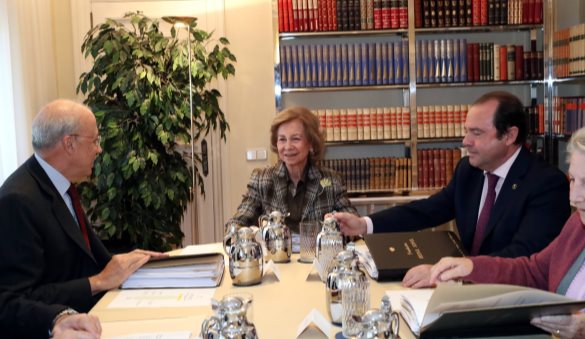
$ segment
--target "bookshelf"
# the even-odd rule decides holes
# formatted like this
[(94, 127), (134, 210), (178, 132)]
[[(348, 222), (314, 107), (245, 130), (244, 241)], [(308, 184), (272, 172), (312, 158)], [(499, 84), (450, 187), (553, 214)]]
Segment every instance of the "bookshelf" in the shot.
[[(353, 195), (380, 198), (387, 196), (401, 197), (432, 194), (448, 180), (449, 172), (443, 173), (443, 180), (435, 180), (438, 184), (425, 185), (422, 179), (424, 152), (442, 154), (449, 150), (459, 150), (463, 135), (462, 126), (467, 106), (484, 93), (493, 90), (506, 90), (518, 96), (527, 107), (533, 106), (535, 115), (539, 106), (544, 126), (551, 121), (551, 94), (547, 90), (548, 84), (544, 72), (550, 63), (547, 40), (552, 33), (550, 19), (553, 0), (544, 0), (543, 17), (532, 22), (509, 25), (497, 24), (482, 24), (451, 27), (424, 27), (424, 21), (419, 22), (415, 4), (423, 6), (429, 0), (374, 1), (380, 3), (395, 4), (403, 10), (395, 13), (399, 27), (393, 28), (358, 30), (355, 22), (339, 27), (355, 27), (351, 30), (325, 31), (278, 31), (283, 29), (283, 21), (279, 22), (279, 16), (285, 16), (286, 10), (278, 7), (288, 2), (294, 4), (296, 0), (273, 0), (275, 43), (275, 102), (277, 112), (286, 106), (299, 105), (308, 107), (321, 117), (319, 111), (326, 111), (322, 123), (328, 136), (326, 159), (343, 161), (355, 159), (392, 157), (409, 159), (406, 176), (399, 186), (379, 188), (353, 188), (348, 191)], [(522, 74), (533, 71), (530, 76), (500, 78), (486, 77), (493, 65), (482, 58), (481, 78), (462, 77), (462, 65), (458, 73), (447, 76), (439, 72), (436, 76), (444, 75), (441, 82), (422, 78), (420, 65), (427, 64), (422, 59), (424, 44), (445, 53), (447, 46), (461, 45), (461, 59), (470, 44), (482, 45), (486, 52), (495, 45), (512, 48), (514, 56), (530, 57), (540, 51), (540, 59), (536, 59), (536, 69), (519, 60)], [(335, 111), (358, 111), (357, 116), (368, 107), (382, 109), (406, 107), (408, 115), (401, 118), (408, 120), (406, 136), (390, 137), (382, 132), (379, 137), (355, 140), (348, 138), (331, 139), (327, 119), (329, 110), (335, 116)], [(318, 67), (324, 62), (312, 63), (318, 66), (304, 65), (304, 61), (316, 54), (316, 60), (323, 60), (318, 48), (324, 48), (336, 55), (336, 50), (346, 57), (353, 50), (353, 62), (358, 54), (380, 56), (389, 63), (397, 60), (387, 56), (393, 51), (395, 56), (398, 44), (402, 59), (397, 62), (402, 66), (399, 71), (380, 64), (375, 57), (371, 63), (376, 70), (381, 69), (383, 74), (373, 72), (369, 78), (353, 79), (335, 78), (335, 83), (321, 83)], [(319, 15), (330, 13), (319, 8), (312, 8), (311, 4), (331, 4), (326, 0), (297, 0), (297, 20), (313, 20), (313, 29), (319, 28)], [(535, 149), (545, 155), (551, 137), (545, 139), (545, 131), (535, 130), (531, 140)], [(291, 79), (291, 60), (296, 51), (298, 59), (294, 61), (304, 73), (301, 77), (316, 74), (316, 79), (296, 82)], [(349, 6), (364, 4), (367, 0), (340, 1)], [(328, 65), (338, 72), (347, 72), (332, 60)], [(428, 122), (425, 117), (426, 111), (436, 113), (437, 118)], [(444, 166), (442, 161), (431, 161), (431, 167)], [(521, 0), (508, 0), (507, 3), (522, 4)], [(451, 1), (471, 5), (474, 1)], [(503, 0), (490, 0), (485, 3), (501, 3)], [(310, 24), (304, 24), (306, 30), (312, 29)], [(434, 128), (435, 132), (427, 132), (425, 128)], [(385, 79), (383, 72), (392, 73)], [(393, 14), (387, 14), (390, 22)], [(513, 68), (519, 66), (512, 61)]]

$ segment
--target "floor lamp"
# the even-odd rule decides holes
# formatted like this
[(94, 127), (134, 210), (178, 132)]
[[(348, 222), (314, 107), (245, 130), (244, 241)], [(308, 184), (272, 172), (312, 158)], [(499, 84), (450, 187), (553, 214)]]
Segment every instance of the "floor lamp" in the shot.
[[(195, 22), (198, 19), (196, 17), (180, 16), (165, 16), (161, 19), (177, 28), (186, 28), (188, 33), (188, 56), (189, 88), (189, 102), (190, 124), (191, 146), (191, 155), (192, 177), (192, 184), (191, 193), (194, 199), (193, 204), (192, 222), (194, 225), (197, 209), (196, 210), (195, 190), (196, 185), (195, 168), (195, 149), (194, 138), (193, 107), (193, 97), (192, 80), (191, 65), (192, 61), (191, 40), (191, 24)], [(198, 243), (198, 235), (196, 231), (192, 237), (194, 243)]]

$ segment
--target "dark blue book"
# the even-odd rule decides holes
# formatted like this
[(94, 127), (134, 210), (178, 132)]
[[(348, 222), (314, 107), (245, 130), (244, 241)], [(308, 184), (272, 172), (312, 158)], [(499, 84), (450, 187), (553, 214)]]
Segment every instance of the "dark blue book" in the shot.
[(402, 43), (402, 59), (401, 57), (402, 65), (402, 84), (408, 84), (409, 82), (409, 52), (408, 41), (404, 40), (400, 43)]
[(299, 74), (299, 87), (303, 88), (307, 86), (306, 81), (305, 67), (304, 54), (305, 46), (303, 45), (298, 45), (297, 48), (297, 70)]
[(460, 67), (460, 50), (459, 52), (460, 44), (460, 39), (456, 39), (452, 41), (452, 45), (453, 49), (452, 52), (453, 56), (453, 82), (460, 82), (461, 80)]
[(422, 83), (422, 70), (423, 66), (422, 65), (422, 42), (423, 41), (420, 40), (416, 41), (415, 51), (416, 75), (416, 82), (418, 83)]
[(376, 58), (375, 43), (368, 43), (368, 69), (369, 73), (368, 78), (368, 85), (375, 85), (376, 79)]
[(388, 85), (389, 83), (388, 70), (388, 44), (389, 43), (385, 42), (384, 43), (380, 43), (381, 53), (381, 64), (382, 84), (384, 85)]
[(435, 65), (436, 63), (434, 49), (435, 43), (434, 45), (434, 40), (427, 40), (428, 66), (429, 64), (428, 83), (432, 83), (436, 82), (435, 77)]
[(303, 51), (303, 62), (305, 78), (305, 87), (314, 87), (312, 71), (311, 47), (310, 45), (309, 45), (305, 45)]
[(337, 69), (336, 50), (335, 45), (329, 45), (329, 73), (330, 77), (329, 81), (331, 87), (337, 86)]
[(454, 40), (450, 39), (446, 41), (446, 55), (447, 59), (446, 64), (446, 80), (449, 84), (450, 83), (454, 81), (454, 70), (453, 72), (454, 64), (454, 60), (453, 41)]
[(318, 73), (318, 67), (319, 63), (318, 58), (318, 53), (317, 51), (318, 49), (316, 45), (311, 45), (310, 49), (311, 71), (311, 83), (313, 87), (317, 87), (319, 86)]
[(280, 65), (280, 71), (281, 87), (285, 88), (289, 87), (287, 74), (287, 59), (286, 52), (287, 46), (281, 45), (280, 44), (279, 50), (280, 62), (279, 67)]
[(330, 81), (331, 77), (330, 72), (330, 66), (329, 49), (329, 45), (321, 45), (322, 53), (322, 62), (321, 60), (323, 78), (322, 85), (324, 87), (329, 87), (330, 85)]
[(375, 44), (375, 61), (376, 65), (375, 72), (375, 85), (383, 85), (383, 71), (384, 67), (383, 66), (384, 60), (382, 54), (383, 47), (383, 43), (379, 42)]
[(336, 44), (335, 47), (335, 65), (336, 69), (335, 74), (336, 72), (335, 82), (335, 86), (339, 87), (343, 86), (343, 68), (342, 49), (342, 45), (340, 44)]
[[(296, 88), (300, 87), (300, 82), (298, 68), (298, 57), (297, 59), (298, 51), (298, 47), (297, 45), (293, 45), (292, 47), (291, 45), (291, 57), (290, 61), (292, 78), (292, 87)], [(290, 77), (289, 79), (289, 84), (290, 82)]]
[(355, 76), (355, 65), (354, 48), (353, 44), (346, 44), (347, 52), (347, 67), (348, 85), (350, 86), (354, 86), (356, 85)]
[(463, 82), (467, 82), (468, 80), (467, 67), (468, 67), (467, 62), (468, 64), (467, 55), (467, 47), (468, 49), (467, 40), (465, 39), (460, 39), (459, 42), (459, 57), (460, 77), (460, 81)]
[(396, 80), (394, 76), (395, 72), (394, 71), (394, 43), (392, 42), (388, 42), (387, 45), (387, 63), (386, 61), (387, 68), (388, 80), (388, 84), (395, 84)]
[(348, 44), (345, 43), (341, 45), (341, 74), (342, 86), (348, 86), (349, 84), (349, 69), (348, 65), (349, 61), (348, 56)]
[(394, 76), (395, 84), (401, 84), (402, 82), (402, 73), (403, 69), (402, 68), (403, 64), (402, 57), (402, 43), (400, 42), (394, 42), (393, 44), (394, 68)]
[(368, 62), (369, 58), (368, 53), (368, 44), (366, 43), (362, 43), (360, 44), (361, 62), (361, 69), (362, 81), (362, 85), (369, 85), (369, 71)]
[(441, 53), (440, 42), (439, 40), (435, 40), (433, 41), (434, 63), (434, 82), (438, 83), (441, 82)]
[(421, 53), (422, 75), (422, 83), (428, 83), (429, 81), (429, 71), (430, 61), (428, 49), (429, 43), (428, 39), (424, 41), (421, 41)]
[(359, 43), (355, 43), (351, 45), (353, 47), (354, 55), (354, 73), (355, 85), (359, 86), (363, 84), (362, 79), (363, 79), (362, 75), (361, 60), (362, 60), (361, 55), (361, 47)]
[(323, 59), (323, 46), (321, 45), (315, 45), (316, 52), (315, 65), (316, 63), (317, 81), (316, 87), (320, 87), (324, 86)]

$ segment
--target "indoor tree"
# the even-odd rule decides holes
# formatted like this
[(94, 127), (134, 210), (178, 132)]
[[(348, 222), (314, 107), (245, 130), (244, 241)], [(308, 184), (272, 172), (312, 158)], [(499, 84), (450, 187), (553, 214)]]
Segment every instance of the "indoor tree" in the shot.
[[(84, 55), (93, 59), (92, 68), (81, 75), (77, 90), (85, 95), (85, 102), (93, 111), (97, 120), (103, 151), (95, 162), (93, 174), (89, 181), (79, 186), (90, 218), (95, 224), (99, 235), (106, 239), (125, 239), (135, 246), (163, 251), (180, 244), (183, 234), (179, 227), (188, 204), (194, 197), (193, 177), (202, 194), (204, 191), (203, 182), (198, 168), (202, 162), (195, 153), (195, 168), (191, 168), (190, 161), (185, 161), (181, 147), (217, 128), (224, 141), (229, 127), (217, 100), (222, 94), (210, 84), (220, 76), (226, 79), (236, 73), (233, 63), (237, 60), (227, 47), (229, 43), (226, 38), (212, 39), (212, 34), (198, 28), (194, 19), (180, 36), (174, 25), (168, 37), (159, 28), (159, 22), (149, 18), (139, 12), (125, 14), (126, 24), (110, 20), (91, 29), (86, 36), (82, 46)], [(190, 118), (189, 54), (186, 34), (191, 41), (191, 73), (193, 109), (193, 122)], [(192, 122), (194, 127), (193, 136), (190, 132)]]

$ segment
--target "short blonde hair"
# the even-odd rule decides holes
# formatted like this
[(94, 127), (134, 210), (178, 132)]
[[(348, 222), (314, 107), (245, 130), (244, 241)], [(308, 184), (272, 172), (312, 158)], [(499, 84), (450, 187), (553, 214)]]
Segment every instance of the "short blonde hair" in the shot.
[(571, 161), (570, 160), (570, 156), (576, 151), (579, 151), (585, 154), (585, 127), (583, 127), (573, 133), (567, 146), (567, 162)]
[(278, 131), (279, 127), (283, 124), (294, 120), (298, 120), (303, 124), (306, 136), (312, 148), (310, 155), (311, 160), (315, 163), (323, 158), (325, 147), (325, 139), (323, 134), (319, 128), (319, 121), (318, 117), (305, 107), (295, 106), (283, 110), (275, 117), (271, 125), (271, 150), (276, 153), (278, 153), (277, 147)]

